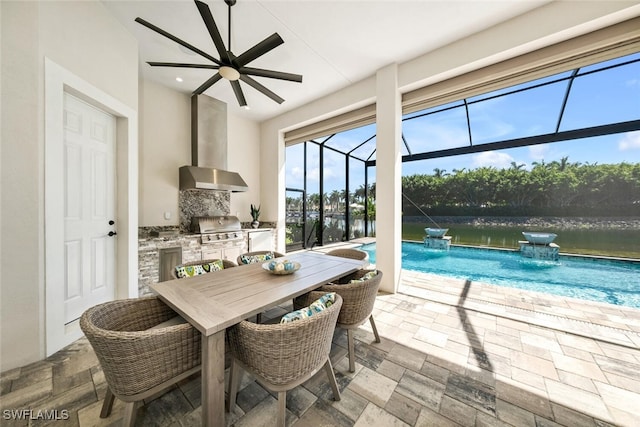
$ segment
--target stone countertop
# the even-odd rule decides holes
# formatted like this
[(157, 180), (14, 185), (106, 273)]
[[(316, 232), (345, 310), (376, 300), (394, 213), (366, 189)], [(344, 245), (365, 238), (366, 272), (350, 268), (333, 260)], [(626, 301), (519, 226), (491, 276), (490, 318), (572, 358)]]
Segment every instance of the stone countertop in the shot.
[(196, 238), (200, 237), (200, 234), (194, 233), (175, 233), (175, 234), (155, 236), (149, 234), (145, 235), (139, 235), (138, 240), (141, 241), (149, 241), (153, 240), (158, 241), (165, 241), (170, 240), (187, 239)]
[[(185, 232), (175, 227), (159, 227), (140, 227), (138, 231), (138, 240), (140, 243), (149, 242), (162, 242), (186, 240), (199, 238), (200, 234), (189, 231), (190, 232)], [(241, 230), (245, 233), (259, 231), (273, 231), (274, 229), (271, 223), (267, 224), (256, 229), (251, 227), (243, 222)], [(152, 235), (157, 232), (160, 235)]]
[(150, 236), (138, 238), (138, 251), (151, 250), (175, 246), (180, 246), (184, 247), (189, 246), (200, 246), (200, 235), (192, 233), (188, 234), (184, 233), (169, 236), (157, 237)]

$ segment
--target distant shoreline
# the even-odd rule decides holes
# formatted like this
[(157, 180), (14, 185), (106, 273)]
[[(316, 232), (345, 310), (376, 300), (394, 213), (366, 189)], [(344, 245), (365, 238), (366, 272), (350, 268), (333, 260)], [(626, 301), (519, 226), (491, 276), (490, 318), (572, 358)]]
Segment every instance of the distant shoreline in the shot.
[[(462, 216), (432, 216), (431, 219), (439, 224), (462, 224), (480, 226), (491, 226), (495, 227), (508, 226), (545, 227), (557, 229), (640, 229), (640, 217), (498, 217), (494, 216), (488, 217)], [(423, 216), (403, 216), (403, 223), (431, 223), (430, 219)]]

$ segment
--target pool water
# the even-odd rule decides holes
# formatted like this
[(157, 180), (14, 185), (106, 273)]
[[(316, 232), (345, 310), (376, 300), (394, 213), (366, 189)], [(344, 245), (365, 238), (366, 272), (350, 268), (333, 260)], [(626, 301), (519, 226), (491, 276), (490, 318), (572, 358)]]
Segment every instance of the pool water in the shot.
[[(449, 251), (429, 249), (420, 243), (402, 242), (402, 268), (410, 270), (509, 287), (638, 308), (640, 308), (640, 263), (611, 260), (560, 256), (560, 261), (547, 261), (524, 258), (518, 251), (510, 251), (452, 246)], [(360, 247), (369, 253), (371, 263), (375, 263), (375, 243)]]

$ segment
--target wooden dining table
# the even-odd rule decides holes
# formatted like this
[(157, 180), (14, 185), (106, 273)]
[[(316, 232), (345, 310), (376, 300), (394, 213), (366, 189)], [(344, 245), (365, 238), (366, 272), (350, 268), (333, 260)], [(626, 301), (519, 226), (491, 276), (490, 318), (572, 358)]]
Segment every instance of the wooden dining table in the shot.
[(306, 251), (285, 256), (288, 260), (300, 262), (301, 268), (291, 275), (277, 275), (265, 270), (261, 263), (239, 266), (185, 279), (179, 279), (157, 283), (149, 286), (161, 299), (202, 333), (202, 426), (225, 426), (224, 360), (225, 350), (225, 330), (245, 319), (355, 271), (363, 267), (364, 261), (326, 255), (318, 252)]

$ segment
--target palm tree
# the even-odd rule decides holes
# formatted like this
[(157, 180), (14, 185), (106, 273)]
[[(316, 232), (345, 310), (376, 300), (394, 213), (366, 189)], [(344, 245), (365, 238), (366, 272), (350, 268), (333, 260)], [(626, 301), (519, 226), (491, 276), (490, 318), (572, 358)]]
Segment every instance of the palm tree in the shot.
[(446, 170), (437, 168), (434, 168), (434, 177), (437, 178), (441, 178), (445, 176), (446, 174)]

